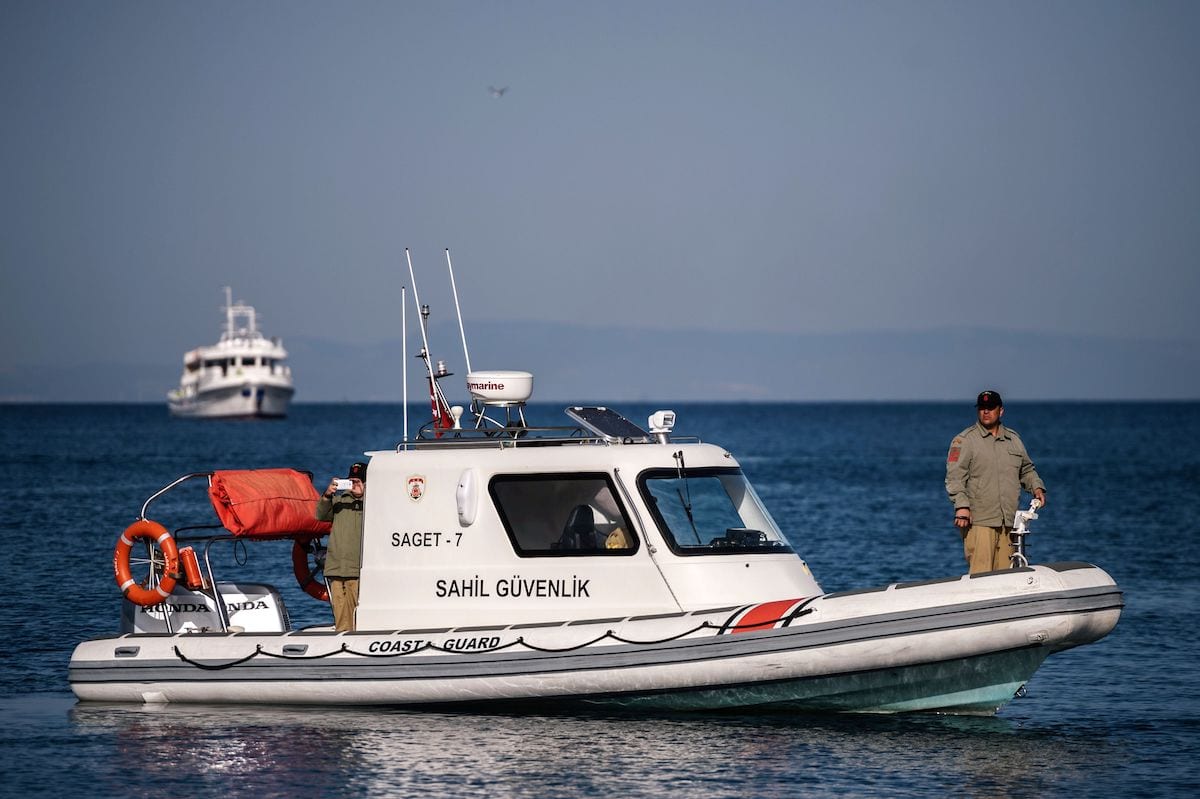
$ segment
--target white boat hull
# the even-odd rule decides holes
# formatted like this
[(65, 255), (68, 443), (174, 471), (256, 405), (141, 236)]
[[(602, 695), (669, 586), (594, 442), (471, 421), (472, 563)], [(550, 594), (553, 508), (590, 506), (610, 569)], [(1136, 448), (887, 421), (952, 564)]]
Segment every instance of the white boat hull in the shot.
[(282, 418), (286, 416), (295, 388), (287, 385), (276, 385), (250, 381), (239, 384), (204, 390), (192, 396), (173, 395), (169, 397), (169, 409), (173, 416), (184, 418)]
[(1099, 640), (1117, 624), (1122, 595), (1108, 575), (1092, 565), (1071, 563), (1045, 566), (737, 608), (585, 622), (398, 631), (127, 635), (80, 643), (70, 662), (70, 683), (78, 698), (86, 701), (451, 706), (546, 703), (556, 707), (582, 705), (637, 709), (704, 710), (744, 708), (854, 712), (938, 711), (977, 714), (992, 713), (1015, 695), (1050, 653)]

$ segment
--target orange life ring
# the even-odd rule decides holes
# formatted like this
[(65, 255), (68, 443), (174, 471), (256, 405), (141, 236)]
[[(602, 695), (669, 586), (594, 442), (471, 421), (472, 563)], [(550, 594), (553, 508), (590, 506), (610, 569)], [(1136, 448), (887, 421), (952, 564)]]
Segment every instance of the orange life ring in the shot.
[(308, 559), (309, 550), (306, 545), (316, 539), (294, 539), (292, 558), (294, 574), (301, 588), (308, 594), (319, 601), (328, 602), (329, 596), (328, 589), (323, 580), (318, 579), (309, 564)]
[[(180, 577), (178, 550), (174, 538), (161, 524), (147, 519), (140, 519), (129, 526), (119, 538), (114, 551), (113, 565), (116, 582), (125, 597), (136, 604), (147, 607), (159, 604), (170, 595)], [(134, 540), (143, 538), (158, 544), (164, 556), (164, 572), (157, 586), (152, 589), (141, 587), (131, 575), (130, 556)]]

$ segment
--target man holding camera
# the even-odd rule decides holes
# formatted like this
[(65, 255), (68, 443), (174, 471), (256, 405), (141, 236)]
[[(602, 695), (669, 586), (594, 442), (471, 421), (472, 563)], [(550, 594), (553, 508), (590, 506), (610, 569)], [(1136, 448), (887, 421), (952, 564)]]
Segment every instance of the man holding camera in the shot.
[(333, 478), (316, 505), (315, 515), (319, 520), (332, 522), (323, 574), (328, 581), (336, 631), (355, 630), (355, 614), (358, 602), (363, 532), (363, 503), (367, 463), (357, 462), (350, 466), (347, 478)]

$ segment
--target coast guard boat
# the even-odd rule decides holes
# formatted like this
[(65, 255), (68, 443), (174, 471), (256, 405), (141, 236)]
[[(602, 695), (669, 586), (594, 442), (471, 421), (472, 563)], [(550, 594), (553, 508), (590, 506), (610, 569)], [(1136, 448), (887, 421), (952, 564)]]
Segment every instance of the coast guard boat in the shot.
[(225, 326), (217, 344), (196, 348), (186, 353), (179, 386), (168, 393), (168, 404), (172, 416), (195, 418), (282, 418), (286, 415), (294, 390), (290, 368), (286, 363), (287, 354), (278, 338), (266, 338), (258, 328), (255, 308), (240, 302), (234, 304), (230, 287), (225, 287)]
[[(464, 340), (470, 410), (448, 404), (442, 383), (450, 374), (429, 356), (425, 308), (418, 303), (432, 419), (392, 449), (369, 452), (360, 595), (355, 631), (339, 633), (327, 625), (293, 630), (280, 591), (270, 584), (221, 582), (209, 556), (222, 546), (255, 550), (259, 539), (292, 539), (292, 570), (306, 592), (319, 601), (329, 597), (321, 575), (323, 525), (312, 517), (318, 495), (309, 475), (291, 469), (205, 472), (187, 475), (152, 495), (117, 543), (113, 567), (124, 598), (120, 632), (79, 643), (69, 663), (69, 682), (80, 700), (145, 703), (251, 703), (465, 707), (521, 705), (555, 709), (578, 706), (626, 709), (993, 713), (1019, 692), (1048, 655), (1102, 639), (1119, 621), (1123, 595), (1106, 572), (1082, 561), (1018, 566), (1006, 570), (825, 593), (795, 547), (806, 531), (780, 530), (731, 453), (719, 445), (674, 435), (674, 413), (657, 411), (643, 427), (604, 407), (568, 406), (561, 426), (534, 426), (524, 417), (534, 378), (528, 371), (471, 371)], [(149, 518), (153, 502), (184, 484), (205, 485), (221, 527), (165, 526)]]

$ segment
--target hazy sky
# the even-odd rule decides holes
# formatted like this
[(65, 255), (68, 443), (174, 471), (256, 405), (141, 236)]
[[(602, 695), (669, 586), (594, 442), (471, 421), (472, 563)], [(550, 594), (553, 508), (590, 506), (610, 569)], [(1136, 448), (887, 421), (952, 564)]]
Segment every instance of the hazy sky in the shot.
[[(24, 362), (177, 362), (185, 349), (216, 338), (223, 285), (259, 307), (271, 335), (374, 340), (398, 337), (405, 246), (414, 253), (422, 299), (447, 318), (443, 248), (450, 247), (467, 318), (541, 320), (635, 327), (814, 332), (930, 329), (958, 325), (1147, 339), (1200, 339), (1200, 2), (61, 2), (2, 0), (0, 4), (2, 370)], [(498, 100), (488, 85), (511, 87)]]

